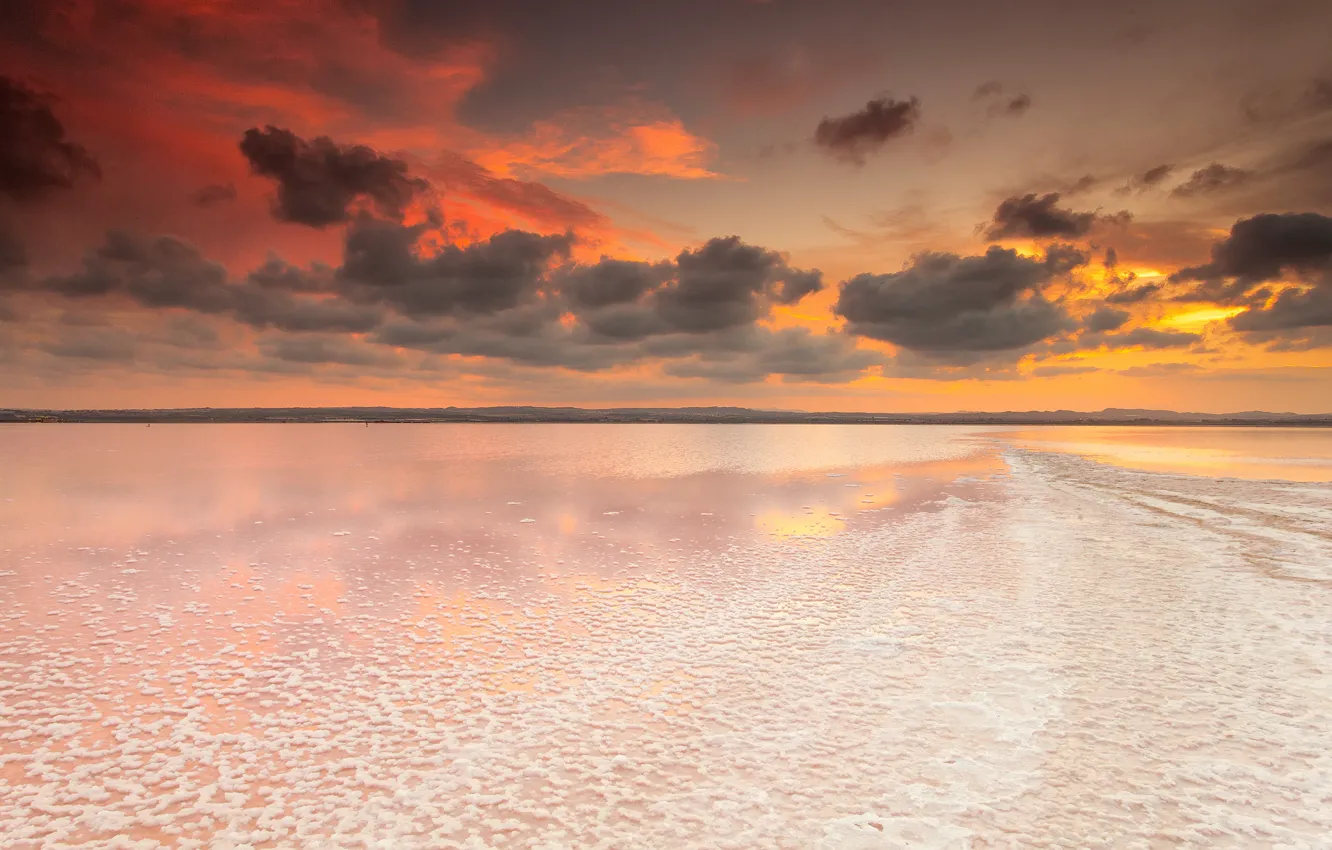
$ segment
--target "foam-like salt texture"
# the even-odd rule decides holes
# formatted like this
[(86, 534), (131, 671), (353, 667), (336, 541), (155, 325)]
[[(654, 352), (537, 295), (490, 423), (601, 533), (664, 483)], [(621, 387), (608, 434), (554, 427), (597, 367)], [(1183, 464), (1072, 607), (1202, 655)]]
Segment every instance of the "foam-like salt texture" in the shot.
[[(536, 523), (495, 499), (492, 516), (462, 540), (427, 513), (410, 526), (389, 512), (337, 510), (337, 526), (247, 521), (250, 559), (210, 532), (188, 540), (147, 537), (121, 547), (0, 537), (0, 848), (669, 848), (1322, 847), (1332, 833), (1332, 487), (1200, 479), (1126, 471), (1069, 456), (1001, 448), (1006, 474), (898, 471), (912, 498), (860, 512), (861, 500), (893, 489), (888, 475), (861, 481), (855, 468), (792, 484), (745, 478), (746, 493), (790, 487), (786, 512), (755, 502), (718, 503), (680, 480), (637, 508), (595, 503), (573, 516), (528, 499)], [(838, 525), (803, 526), (814, 506)]]

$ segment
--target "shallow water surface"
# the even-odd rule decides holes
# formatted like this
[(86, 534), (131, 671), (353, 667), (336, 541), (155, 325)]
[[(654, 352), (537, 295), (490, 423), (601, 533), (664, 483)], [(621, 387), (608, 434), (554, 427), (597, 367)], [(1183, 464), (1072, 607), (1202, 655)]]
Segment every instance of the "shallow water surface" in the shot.
[(1045, 426), (1002, 435), (1016, 444), (1078, 454), (1122, 466), (1151, 471), (1222, 477), (1323, 482), (1332, 481), (1332, 428), (1252, 427), (1223, 427)]
[(744, 847), (1317, 846), (1332, 829), (1332, 625), (1332, 486), (1157, 474), (997, 429), (888, 426), (310, 425), (32, 426), (0, 430), (0, 847), (462, 847)]

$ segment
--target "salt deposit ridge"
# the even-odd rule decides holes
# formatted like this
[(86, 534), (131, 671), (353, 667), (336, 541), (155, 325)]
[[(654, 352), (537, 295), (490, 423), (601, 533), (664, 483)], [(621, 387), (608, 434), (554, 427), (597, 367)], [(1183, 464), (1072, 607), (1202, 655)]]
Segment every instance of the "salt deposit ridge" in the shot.
[(987, 429), (872, 426), (182, 426), (13, 426), (0, 454), (0, 848), (644, 848), (1329, 847), (1332, 821), (1332, 484), (1209, 478), (1135, 470), (1017, 442)]

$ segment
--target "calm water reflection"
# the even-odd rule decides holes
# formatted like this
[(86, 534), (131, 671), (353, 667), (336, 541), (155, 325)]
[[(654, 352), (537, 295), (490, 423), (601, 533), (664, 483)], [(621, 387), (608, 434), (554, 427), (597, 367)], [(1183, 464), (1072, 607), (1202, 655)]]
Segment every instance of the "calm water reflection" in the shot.
[[(1332, 490), (1199, 480), (1160, 489), (1147, 477), (1061, 454), (1013, 452), (995, 429), (868, 426), (307, 425), (37, 426), (0, 427), (0, 847), (391, 847), (406, 850), (500, 847), (959, 847), (1020, 837), (1081, 846), (1125, 828), (1123, 801), (1156, 794), (1169, 768), (1168, 807), (1134, 823), (1136, 847), (1206, 825), (1299, 842), (1332, 829), (1332, 818), (1299, 802), (1325, 794), (1309, 755), (1332, 749), (1332, 732), (1314, 719), (1332, 667), (1324, 597), (1332, 543), (1318, 535), (1332, 511)], [(1171, 429), (1155, 445), (1172, 456), (1252, 445)], [(1019, 445), (1065, 449), (1065, 433), (1023, 432)], [(1321, 436), (1291, 435), (1319, 458)], [(1142, 450), (1126, 433), (1103, 443)]]

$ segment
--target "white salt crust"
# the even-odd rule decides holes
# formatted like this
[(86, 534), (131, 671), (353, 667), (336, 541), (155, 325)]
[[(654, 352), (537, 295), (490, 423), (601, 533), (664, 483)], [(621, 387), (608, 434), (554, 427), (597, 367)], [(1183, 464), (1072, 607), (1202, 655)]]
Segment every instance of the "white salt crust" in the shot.
[[(651, 544), (615, 534), (621, 511), (607, 509), (575, 563), (551, 557), (546, 519), (526, 525), (500, 502), (478, 542), (419, 535), (389, 549), (374, 516), (339, 513), (333, 553), (313, 564), (306, 552), (218, 566), (201, 546), (146, 540), (126, 551), (85, 547), (73, 572), (51, 566), (71, 556), (62, 542), (6, 550), (0, 587), (0, 848), (640, 848), (1329, 847), (1332, 824), (1332, 486), (1208, 480), (1126, 471), (1070, 456), (1005, 449), (1006, 473), (937, 483), (933, 495), (899, 510), (835, 512), (791, 534), (699, 509), (689, 535)], [(411, 569), (375, 570), (392, 557)]]

